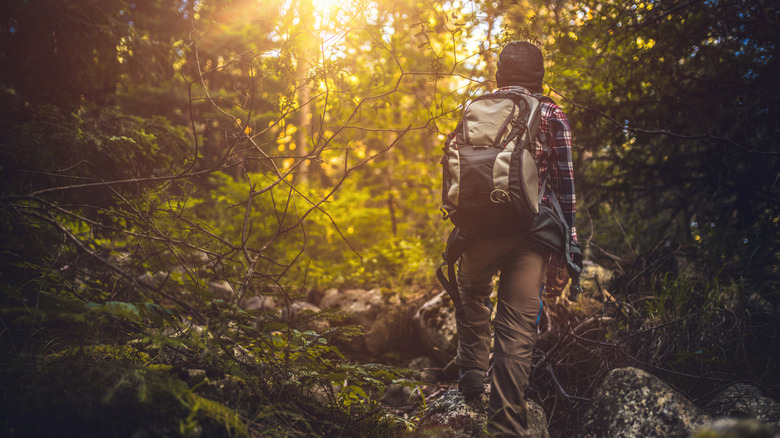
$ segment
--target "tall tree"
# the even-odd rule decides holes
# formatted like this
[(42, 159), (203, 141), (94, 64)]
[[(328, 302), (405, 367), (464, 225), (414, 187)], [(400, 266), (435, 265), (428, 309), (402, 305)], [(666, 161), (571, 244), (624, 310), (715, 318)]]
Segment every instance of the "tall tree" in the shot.
[[(706, 260), (710, 275), (750, 278), (758, 284), (779, 279), (773, 267), (777, 252), (777, 192), (776, 171), (780, 152), (777, 141), (777, 84), (771, 79), (778, 70), (777, 34), (770, 29), (777, 23), (777, 11), (760, 1), (671, 2), (600, 1), (584, 2), (525, 3), (510, 10), (514, 28), (526, 29), (543, 44), (548, 60), (547, 84), (569, 112), (578, 146), (578, 192), (583, 198), (581, 218), (597, 220), (592, 243), (627, 256), (641, 254), (663, 260), (674, 254)], [(586, 237), (591, 233), (586, 224), (582, 234)]]

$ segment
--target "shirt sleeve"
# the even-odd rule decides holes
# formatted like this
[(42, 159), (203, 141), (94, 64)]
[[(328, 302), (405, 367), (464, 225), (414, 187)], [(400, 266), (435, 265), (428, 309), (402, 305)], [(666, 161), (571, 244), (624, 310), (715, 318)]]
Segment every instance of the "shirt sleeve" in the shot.
[(543, 123), (543, 128), (548, 138), (548, 144), (555, 152), (551, 158), (550, 163), (552, 180), (551, 185), (559, 200), (565, 219), (570, 227), (573, 238), (577, 242), (575, 221), (576, 203), (572, 149), (573, 143), (571, 128), (568, 119), (563, 111), (555, 104), (545, 101), (542, 105), (542, 117), (548, 123)]

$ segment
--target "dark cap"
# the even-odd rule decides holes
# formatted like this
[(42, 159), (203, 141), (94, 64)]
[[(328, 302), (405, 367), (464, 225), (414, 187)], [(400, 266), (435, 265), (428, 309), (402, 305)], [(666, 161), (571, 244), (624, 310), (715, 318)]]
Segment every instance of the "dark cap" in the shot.
[(542, 84), (544, 73), (544, 59), (541, 50), (536, 46), (528, 42), (514, 41), (507, 44), (499, 55), (497, 66), (496, 82), (499, 87), (514, 85), (519, 85), (524, 87), (534, 93), (540, 93), (543, 91)]

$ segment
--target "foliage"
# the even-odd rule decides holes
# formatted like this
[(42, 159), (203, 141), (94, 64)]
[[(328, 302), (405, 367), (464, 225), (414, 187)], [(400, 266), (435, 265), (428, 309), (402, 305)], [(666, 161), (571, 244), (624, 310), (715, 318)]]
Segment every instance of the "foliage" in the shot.
[[(554, 87), (572, 107), (570, 115), (587, 160), (582, 163), (581, 192), (587, 196), (585, 207), (594, 223), (594, 239), (600, 247), (609, 242), (601, 237), (610, 222), (618, 222), (624, 231), (633, 256), (650, 254), (660, 247), (684, 249), (708, 275), (745, 280), (759, 288), (776, 289), (777, 186), (773, 183), (778, 159), (776, 101), (769, 97), (777, 87), (769, 72), (777, 71), (777, 58), (769, 54), (778, 42), (772, 39), (761, 2), (726, 2), (627, 2), (626, 6), (608, 2), (583, 3), (568, 9), (572, 20), (561, 25), (555, 46), (553, 77), (559, 82)], [(575, 69), (590, 74), (573, 76)]]
[[(778, 191), (777, 10), (760, 0), (670, 1), (623, 0), (484, 2), (352, 1), (335, 5), (308, 0), (251, 2), (234, 0), (37, 2), (11, 0), (0, 5), (0, 212), (1, 362), (5, 374), (40, 391), (71, 391), (70, 380), (83, 383), (84, 391), (72, 393), (68, 415), (105, 428), (98, 412), (122, 407), (159, 419), (150, 409), (161, 399), (177, 412), (157, 432), (193, 436), (213, 426), (228, 434), (283, 435), (286, 428), (302, 435), (381, 435), (400, 426), (379, 412), (372, 394), (403, 373), (380, 365), (350, 365), (333, 343), (356, 336), (358, 327), (341, 327), (318, 333), (305, 328), (311, 320), (340, 318), (333, 312), (302, 314), (297, 321), (270, 310), (246, 310), (249, 299), (261, 297), (284, 309), (311, 289), (353, 286), (397, 289), (430, 285), (448, 229), (438, 214), (440, 146), (464, 104), (493, 85), (498, 48), (516, 38), (537, 41), (547, 57), (546, 89), (568, 114), (574, 128), (579, 234), (589, 257), (620, 274), (610, 287), (624, 303), (603, 321), (559, 321), (558, 355), (568, 351), (572, 365), (554, 371), (569, 387), (620, 363), (636, 361), (680, 378), (734, 372), (748, 379), (767, 382), (776, 371), (760, 344), (773, 336), (773, 318), (756, 310), (778, 306)], [(762, 367), (736, 365), (727, 358), (740, 350), (755, 354)], [(16, 407), (23, 388), (8, 382), (2, 407)], [(215, 389), (224, 378), (248, 391), (237, 395)], [(46, 398), (35, 398), (28, 415), (47, 410)], [(546, 373), (554, 355), (548, 350), (539, 367)], [(206, 380), (193, 377), (189, 370), (206, 370)]]
[(745, 294), (744, 284), (718, 280), (704, 281), (684, 274), (679, 276), (668, 275), (658, 283), (654, 294), (643, 296), (625, 295), (618, 297), (607, 296), (603, 302), (583, 295), (578, 303), (551, 303), (534, 358), (531, 385), (535, 398), (541, 400), (551, 418), (550, 435), (565, 436), (577, 428), (590, 405), (588, 401), (609, 371), (616, 368), (630, 366), (643, 369), (659, 377), (681, 391), (700, 406), (704, 406), (713, 394), (734, 381), (750, 382), (758, 386), (768, 395), (775, 397), (780, 393), (778, 352), (774, 347), (777, 335), (778, 319), (771, 306), (757, 294)]
[[(330, 342), (356, 334), (348, 328), (333, 329), (320, 334), (310, 331), (301, 332), (292, 328), (296, 321), (281, 322), (275, 314), (247, 310), (216, 300), (206, 301), (198, 313), (172, 303), (163, 305), (146, 302), (108, 301), (100, 303), (85, 300), (89, 288), (65, 281), (57, 271), (47, 277), (32, 281), (38, 287), (24, 292), (7, 286), (2, 298), (2, 318), (6, 329), (2, 339), (3, 387), (3, 432), (25, 436), (54, 433), (64, 427), (86, 435), (99, 435), (109, 432), (130, 435), (141, 430), (154, 435), (190, 436), (200, 433), (218, 436), (247, 436), (251, 430), (267, 432), (289, 426), (304, 436), (324, 436), (335, 432), (367, 436), (400, 427), (391, 419), (384, 416), (366, 391), (376, 391), (406, 374), (400, 370), (382, 365), (350, 365)], [(319, 399), (321, 404), (310, 406), (309, 398)], [(194, 316), (207, 320), (203, 325), (195, 323)], [(50, 422), (37, 421), (42, 416), (50, 417)], [(46, 284), (59, 284), (65, 287), (51, 287)]]
[[(129, 367), (120, 362), (65, 359), (61, 358), (40, 363), (19, 361), (11, 365), (11, 370), (4, 373), (4, 379), (25, 387), (24, 391), (6, 386), (3, 399), (4, 415), (0, 423), (7, 436), (27, 436), (58, 435), (63, 431), (84, 436), (147, 434), (157, 436), (194, 436), (202, 433), (211, 436), (249, 436), (247, 429), (236, 412), (222, 404), (197, 395), (183, 381), (170, 376), (169, 372), (146, 367)], [(35, 373), (25, 372), (25, 368), (33, 365)], [(13, 408), (21, 404), (25, 409)]]

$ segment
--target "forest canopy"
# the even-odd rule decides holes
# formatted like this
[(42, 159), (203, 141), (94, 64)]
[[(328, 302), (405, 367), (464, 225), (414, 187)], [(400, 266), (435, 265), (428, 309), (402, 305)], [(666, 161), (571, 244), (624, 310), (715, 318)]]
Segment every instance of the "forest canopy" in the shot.
[[(621, 294), (653, 294), (671, 278), (733, 287), (779, 306), (780, 259), (780, 87), (777, 80), (780, 9), (763, 0), (593, 0), (581, 1), (251, 0), (7, 0), (0, 4), (0, 216), (2, 317), (0, 364), (18, 373), (29, 356), (52, 361), (88, 347), (137, 343), (148, 348), (218, 345), (208, 358), (214, 366), (233, 368), (234, 344), (264, 352), (261, 369), (282, 386), (290, 366), (320, 379), (325, 372), (327, 341), (315, 356), (298, 362), (289, 355), (290, 345), (308, 342), (305, 336), (279, 338), (280, 321), (242, 310), (242, 299), (270, 293), (292, 301), (315, 289), (351, 286), (401, 291), (433, 286), (449, 225), (440, 215), (441, 147), (467, 102), (494, 88), (497, 54), (506, 42), (523, 39), (539, 45), (545, 56), (545, 90), (566, 112), (573, 127), (578, 233), (588, 259), (618, 273), (610, 289)], [(176, 335), (194, 324), (229, 338), (232, 343)], [(226, 284), (234, 303), (215, 295), (212, 283)]]

